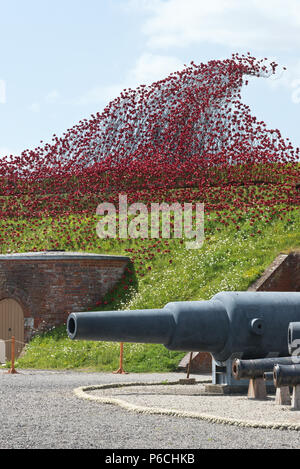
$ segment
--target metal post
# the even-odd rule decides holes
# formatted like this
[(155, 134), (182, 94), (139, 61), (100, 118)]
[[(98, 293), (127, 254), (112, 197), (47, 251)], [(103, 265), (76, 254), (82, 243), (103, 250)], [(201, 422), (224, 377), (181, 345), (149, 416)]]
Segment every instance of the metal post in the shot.
[(193, 356), (193, 352), (190, 353), (189, 363), (187, 369), (187, 377), (184, 379), (179, 379), (179, 384), (185, 385), (192, 384), (196, 384), (196, 379), (194, 378), (190, 378), (190, 374), (192, 362)]
[(120, 343), (120, 365), (118, 370), (112, 373), (115, 374), (128, 374), (128, 373), (124, 371), (123, 366), (123, 362), (124, 348), (124, 344), (122, 343)]
[(8, 370), (8, 374), (18, 374), (18, 373), (15, 368), (15, 338), (16, 337), (12, 336), (11, 341), (11, 367), (9, 371)]
[(193, 352), (191, 352), (190, 354), (189, 365), (188, 363), (187, 374), (187, 379), (191, 378), (190, 377), (190, 373), (191, 367), (193, 356)]

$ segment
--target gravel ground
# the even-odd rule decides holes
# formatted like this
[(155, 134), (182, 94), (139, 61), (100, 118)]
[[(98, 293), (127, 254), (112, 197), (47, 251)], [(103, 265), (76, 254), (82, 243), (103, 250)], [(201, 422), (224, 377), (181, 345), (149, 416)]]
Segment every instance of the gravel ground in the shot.
[(174, 385), (131, 386), (127, 387), (92, 390), (85, 394), (102, 398), (111, 398), (124, 401), (135, 406), (139, 406), (145, 408), (164, 409), (168, 410), (173, 409), (180, 412), (187, 412), (220, 418), (229, 419), (233, 419), (240, 422), (275, 425), (294, 426), (299, 427), (300, 423), (300, 411), (291, 410), (290, 406), (283, 406), (275, 405), (275, 396), (268, 396), (268, 400), (264, 401), (256, 401), (243, 396), (232, 395), (228, 396), (205, 395), (204, 385), (199, 384), (193, 385)]
[(61, 372), (39, 371), (21, 371), (20, 375), (11, 376), (0, 370), (0, 409), (1, 417), (0, 448), (5, 449), (33, 448), (38, 449), (79, 449), (83, 448), (106, 449), (169, 449), (254, 448), (300, 448), (300, 432), (244, 428), (215, 424), (193, 419), (167, 416), (135, 414), (116, 407), (78, 399), (72, 392), (76, 387), (117, 382), (134, 382), (173, 381), (185, 376), (177, 373), (161, 374), (132, 374), (123, 376), (104, 373)]

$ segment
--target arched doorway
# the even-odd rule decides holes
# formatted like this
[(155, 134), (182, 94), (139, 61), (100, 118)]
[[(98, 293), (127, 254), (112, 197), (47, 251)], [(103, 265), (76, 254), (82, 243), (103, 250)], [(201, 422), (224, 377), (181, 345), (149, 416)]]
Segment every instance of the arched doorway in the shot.
[[(8, 341), (12, 337), (14, 336), (16, 341), (15, 346), (15, 356), (18, 357), (23, 349), (24, 335), (24, 316), (22, 308), (18, 302), (13, 299), (8, 298), (0, 301), (0, 340)], [(9, 360), (11, 359), (11, 342), (6, 342), (6, 359)]]

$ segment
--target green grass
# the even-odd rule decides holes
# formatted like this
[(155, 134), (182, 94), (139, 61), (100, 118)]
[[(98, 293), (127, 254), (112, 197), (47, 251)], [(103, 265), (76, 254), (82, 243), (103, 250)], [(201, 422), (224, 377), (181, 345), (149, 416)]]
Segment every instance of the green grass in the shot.
[[(119, 366), (120, 345), (118, 343), (75, 341), (73, 342), (66, 338), (65, 327), (61, 327), (37, 337), (27, 346), (27, 351), (25, 357), (18, 360), (17, 365), (20, 368), (53, 369), (82, 369), (92, 371), (110, 371), (117, 370)], [(183, 353), (174, 352), (170, 352), (164, 349), (162, 354), (162, 346), (158, 345), (130, 344), (124, 344), (125, 368), (127, 372), (155, 372), (172, 371), (176, 370), (179, 361)]]
[[(300, 247), (300, 211), (294, 211), (282, 216), (282, 219), (274, 219), (266, 223), (259, 221), (253, 226), (247, 215), (241, 216), (239, 232), (233, 223), (223, 227), (213, 214), (206, 222), (206, 241), (200, 250), (187, 250), (179, 240), (172, 239), (158, 244), (156, 240), (99, 240), (95, 234), (95, 217), (72, 217), (58, 221), (40, 220), (34, 234), (22, 239), (22, 246), (17, 250), (26, 251), (34, 248), (43, 249), (53, 247), (49, 238), (59, 239), (59, 248), (69, 250), (84, 250), (96, 252), (128, 255), (127, 249), (133, 249), (135, 270), (132, 269), (120, 283), (117, 289), (106, 297), (106, 303), (98, 307), (89, 306), (96, 310), (133, 309), (159, 308), (172, 301), (204, 300), (210, 298), (219, 291), (230, 290), (245, 290), (257, 279), (280, 252), (287, 252)], [(88, 369), (94, 371), (112, 371), (119, 367), (119, 343), (72, 341), (67, 338), (65, 328), (61, 327), (34, 338), (27, 347), (25, 355), (17, 361), (18, 368), (61, 369)], [(127, 372), (173, 371), (184, 353), (171, 352), (161, 345), (125, 344), (124, 355), (124, 366)], [(13, 247), (13, 240), (7, 236), (6, 244)], [(12, 232), (16, 233), (16, 222), (12, 222)]]

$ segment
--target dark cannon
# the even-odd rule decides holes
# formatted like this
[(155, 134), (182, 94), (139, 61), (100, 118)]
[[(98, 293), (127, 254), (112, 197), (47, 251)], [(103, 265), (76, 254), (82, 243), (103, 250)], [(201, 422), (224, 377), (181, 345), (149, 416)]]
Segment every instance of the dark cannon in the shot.
[[(275, 365), (293, 365), (295, 358), (290, 356), (291, 357), (278, 357), (246, 360), (234, 359), (232, 365), (232, 374), (235, 380), (239, 380), (246, 379), (250, 380), (248, 391), (248, 397), (253, 399), (267, 399), (267, 388), (271, 391), (273, 390), (273, 386), (266, 382), (273, 381), (274, 377), (273, 371)], [(282, 396), (279, 392), (278, 398), (281, 403), (282, 401)]]
[[(300, 410), (300, 369), (299, 358), (298, 360), (298, 364), (286, 365), (278, 364), (274, 366), (273, 374), (274, 384), (277, 389), (276, 392), (276, 403), (283, 405), (292, 405), (293, 410)], [(290, 394), (290, 389), (293, 388), (292, 400)]]
[[(233, 384), (231, 375), (232, 359), (236, 358), (245, 359), (263, 358), (270, 356), (277, 356), (286, 357), (288, 353), (287, 331), (290, 323), (300, 321), (300, 292), (220, 292), (208, 301), (178, 302), (170, 303), (161, 309), (146, 310), (72, 313), (68, 318), (67, 329), (69, 337), (74, 340), (85, 340), (148, 343), (164, 344), (169, 350), (210, 352), (213, 357), (213, 384)], [(234, 380), (234, 384), (246, 384)]]
[(246, 360), (234, 359), (232, 366), (232, 374), (236, 380), (244, 379), (248, 379), (263, 378), (265, 374), (269, 372), (273, 372), (274, 366), (278, 364), (283, 365), (291, 365), (295, 363), (294, 358), (290, 356), (290, 357), (265, 358), (263, 359)]
[(296, 364), (286, 365), (278, 364), (274, 366), (273, 377), (274, 375), (274, 384), (277, 388), (287, 386), (291, 386), (289, 387), (300, 385), (300, 364)]

